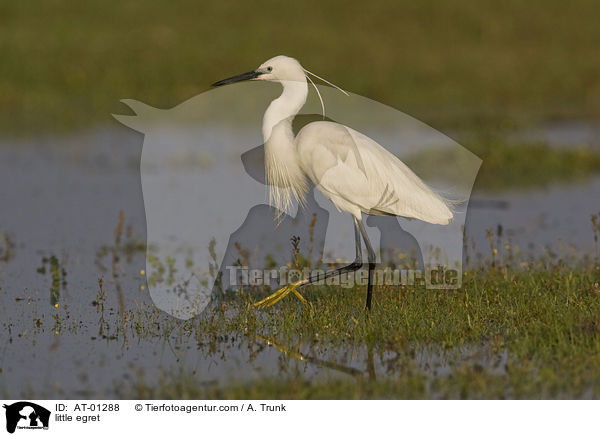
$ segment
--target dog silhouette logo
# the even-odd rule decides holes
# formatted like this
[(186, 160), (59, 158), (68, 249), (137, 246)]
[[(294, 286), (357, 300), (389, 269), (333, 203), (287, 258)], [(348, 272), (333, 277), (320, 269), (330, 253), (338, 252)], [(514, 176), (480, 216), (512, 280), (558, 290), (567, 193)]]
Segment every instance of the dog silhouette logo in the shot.
[(9, 433), (14, 433), (17, 428), (22, 429), (48, 429), (51, 412), (45, 408), (32, 402), (21, 401), (23, 402), (17, 402), (10, 405), (4, 405), (6, 417), (6, 428)]

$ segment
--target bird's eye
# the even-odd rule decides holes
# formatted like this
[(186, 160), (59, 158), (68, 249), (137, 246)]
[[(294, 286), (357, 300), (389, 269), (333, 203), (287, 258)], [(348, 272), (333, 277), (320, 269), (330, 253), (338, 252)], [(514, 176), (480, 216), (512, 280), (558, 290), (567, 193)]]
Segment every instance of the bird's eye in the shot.
[(273, 68), (270, 66), (268, 66), (267, 69), (267, 71), (271, 72)]

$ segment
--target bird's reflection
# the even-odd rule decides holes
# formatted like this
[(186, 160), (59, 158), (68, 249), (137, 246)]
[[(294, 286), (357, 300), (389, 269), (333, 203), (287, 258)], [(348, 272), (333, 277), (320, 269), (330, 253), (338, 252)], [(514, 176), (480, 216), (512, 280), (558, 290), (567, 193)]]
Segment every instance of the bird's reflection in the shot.
[(293, 348), (285, 346), (274, 339), (258, 335), (255, 338), (273, 347), (283, 354), (297, 360), (310, 363), (319, 367), (331, 369), (336, 371), (356, 377), (366, 377), (373, 382), (376, 378), (373, 349), (372, 346), (366, 346), (367, 350), (365, 362), (365, 369), (358, 368), (340, 364), (334, 361), (322, 359), (299, 351), (299, 346)]

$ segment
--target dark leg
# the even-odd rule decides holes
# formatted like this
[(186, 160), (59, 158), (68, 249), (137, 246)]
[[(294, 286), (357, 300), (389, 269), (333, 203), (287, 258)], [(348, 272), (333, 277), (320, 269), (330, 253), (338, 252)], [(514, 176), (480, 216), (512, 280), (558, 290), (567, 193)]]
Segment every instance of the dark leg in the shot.
[(318, 274), (309, 278), (307, 282), (302, 284), (302, 286), (328, 279), (328, 278), (340, 275), (346, 272), (355, 271), (362, 267), (362, 250), (360, 236), (360, 222), (354, 217), (355, 238), (356, 250), (356, 257), (354, 261), (350, 264), (335, 270), (328, 271), (323, 274)]
[(366, 304), (366, 310), (370, 311), (371, 307), (372, 295), (372, 285), (376, 259), (376, 255), (373, 249), (367, 234), (366, 230), (363, 224), (361, 219), (358, 224), (368, 252), (368, 260), (369, 264), (368, 279), (367, 293)]
[[(297, 289), (306, 285), (328, 279), (328, 278), (340, 275), (346, 272), (355, 271), (362, 267), (362, 252), (360, 236), (361, 232), (360, 227), (362, 226), (361, 221), (355, 218), (354, 220), (355, 230), (356, 258), (352, 263), (341, 268), (325, 272), (324, 274), (318, 274), (294, 283), (289, 284), (281, 288), (271, 295), (264, 299), (254, 304), (257, 307), (263, 307), (270, 306), (276, 303), (286, 296), (288, 293), (292, 292), (304, 303), (306, 303), (305, 299), (300, 295)], [(366, 247), (369, 248), (370, 244)]]

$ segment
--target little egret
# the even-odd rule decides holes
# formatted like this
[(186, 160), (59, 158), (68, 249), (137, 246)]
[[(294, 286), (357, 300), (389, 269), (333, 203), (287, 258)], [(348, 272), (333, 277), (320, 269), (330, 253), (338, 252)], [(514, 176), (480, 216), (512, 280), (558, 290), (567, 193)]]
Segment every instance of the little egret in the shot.
[(264, 139), (265, 170), (270, 202), (281, 213), (290, 210), (293, 196), (302, 206), (308, 187), (308, 178), (340, 211), (350, 213), (354, 219), (356, 259), (346, 266), (288, 284), (266, 298), (256, 303), (257, 307), (270, 306), (278, 302), (291, 292), (306, 303), (298, 288), (347, 272), (359, 270), (362, 266), (361, 234), (368, 252), (368, 264), (369, 268), (366, 303), (366, 309), (370, 311), (372, 298), (372, 285), (376, 256), (362, 221), (362, 214), (403, 216), (441, 225), (449, 224), (453, 216), (448, 201), (429, 187), (399, 159), (372, 139), (348, 127), (335, 122), (321, 121), (309, 123), (294, 136), (291, 122), (305, 104), (308, 93), (308, 79), (319, 95), (324, 110), (323, 102), (316, 86), (310, 76), (320, 79), (347, 94), (341, 89), (303, 68), (296, 59), (285, 56), (277, 56), (268, 60), (254, 70), (216, 82), (211, 86), (219, 86), (247, 80), (262, 80), (278, 82), (283, 86), (283, 93), (269, 104), (263, 118), (262, 131)]

